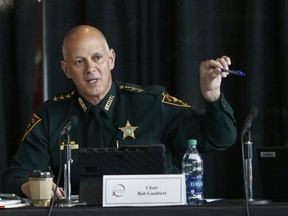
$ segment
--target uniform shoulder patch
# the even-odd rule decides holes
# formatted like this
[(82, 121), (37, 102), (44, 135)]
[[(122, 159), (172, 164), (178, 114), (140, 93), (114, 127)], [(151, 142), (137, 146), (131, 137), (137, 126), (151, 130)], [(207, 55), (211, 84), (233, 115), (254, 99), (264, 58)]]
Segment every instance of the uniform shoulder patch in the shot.
[(181, 100), (177, 99), (177, 98), (172, 96), (167, 93), (164, 92), (162, 95), (163, 96), (162, 99), (162, 103), (168, 104), (176, 106), (185, 107), (190, 107), (192, 106), (186, 103)]
[(34, 127), (41, 121), (43, 120), (34, 113), (30, 122), (27, 127), (23, 137), (22, 140), (22, 142), (25, 138)]

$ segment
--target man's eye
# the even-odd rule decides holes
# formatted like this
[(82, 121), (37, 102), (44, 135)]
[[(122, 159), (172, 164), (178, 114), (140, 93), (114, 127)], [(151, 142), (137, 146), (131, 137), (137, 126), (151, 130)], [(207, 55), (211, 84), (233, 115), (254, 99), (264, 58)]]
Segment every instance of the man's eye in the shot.
[(78, 65), (83, 64), (83, 60), (75, 60), (72, 62), (76, 65)]
[(102, 56), (98, 55), (94, 56), (93, 56), (92, 60), (93, 58), (93, 61), (98, 61), (102, 59)]

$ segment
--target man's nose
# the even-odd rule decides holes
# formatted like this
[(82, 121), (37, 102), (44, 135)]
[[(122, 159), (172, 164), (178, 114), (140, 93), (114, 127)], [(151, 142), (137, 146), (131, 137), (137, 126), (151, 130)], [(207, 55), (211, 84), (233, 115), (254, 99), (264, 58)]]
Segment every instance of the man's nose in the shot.
[(96, 65), (96, 63), (91, 60), (87, 60), (89, 61), (86, 61), (86, 67), (87, 71), (91, 72), (95, 72), (97, 70)]

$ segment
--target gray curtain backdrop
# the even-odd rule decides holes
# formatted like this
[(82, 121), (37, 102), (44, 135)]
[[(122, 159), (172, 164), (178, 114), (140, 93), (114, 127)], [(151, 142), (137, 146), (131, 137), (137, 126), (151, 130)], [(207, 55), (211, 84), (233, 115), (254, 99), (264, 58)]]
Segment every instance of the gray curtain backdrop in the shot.
[[(72, 86), (60, 68), (62, 38), (69, 29), (80, 24), (88, 24), (99, 28), (105, 34), (110, 45), (116, 51), (116, 67), (113, 71), (114, 78), (143, 85), (152, 84), (164, 85), (171, 94), (199, 108), (204, 108), (199, 89), (199, 75), (198, 68), (200, 61), (219, 57), (225, 54), (232, 58), (232, 69), (240, 69), (246, 73), (247, 77), (239, 77), (231, 75), (223, 81), (223, 90), (234, 109), (239, 131), (252, 105), (259, 108), (259, 115), (254, 121), (251, 130), (254, 153), (254, 198), (262, 196), (261, 182), (256, 148), (262, 146), (282, 146), (288, 143), (287, 130), (288, 112), (287, 84), (288, 8), (288, 0), (224, 0), (220, 1), (210, 0), (46, 0), (44, 6), (36, 0), (0, 0), (0, 120), (0, 177), (9, 164), (10, 159), (16, 152), (21, 138), (33, 111), (42, 100), (42, 76), (37, 56), (41, 43), (41, 25), (43, 20), (46, 28), (46, 37), (45, 41), (48, 77), (47, 81), (49, 98), (66, 90)], [(205, 165), (204, 187), (206, 197), (240, 198), (244, 196), (240, 137), (237, 143), (227, 151), (203, 154)]]

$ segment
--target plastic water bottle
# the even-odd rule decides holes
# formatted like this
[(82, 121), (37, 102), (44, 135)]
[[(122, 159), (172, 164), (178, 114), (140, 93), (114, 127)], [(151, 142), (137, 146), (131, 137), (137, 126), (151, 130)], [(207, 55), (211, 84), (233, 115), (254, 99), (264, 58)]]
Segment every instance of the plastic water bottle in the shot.
[(197, 145), (197, 140), (192, 139), (188, 139), (188, 147), (183, 157), (182, 164), (182, 173), (185, 174), (186, 186), (187, 205), (188, 204), (193, 205), (199, 205), (203, 204), (203, 199), (204, 201), (203, 194), (203, 160), (196, 147)]

